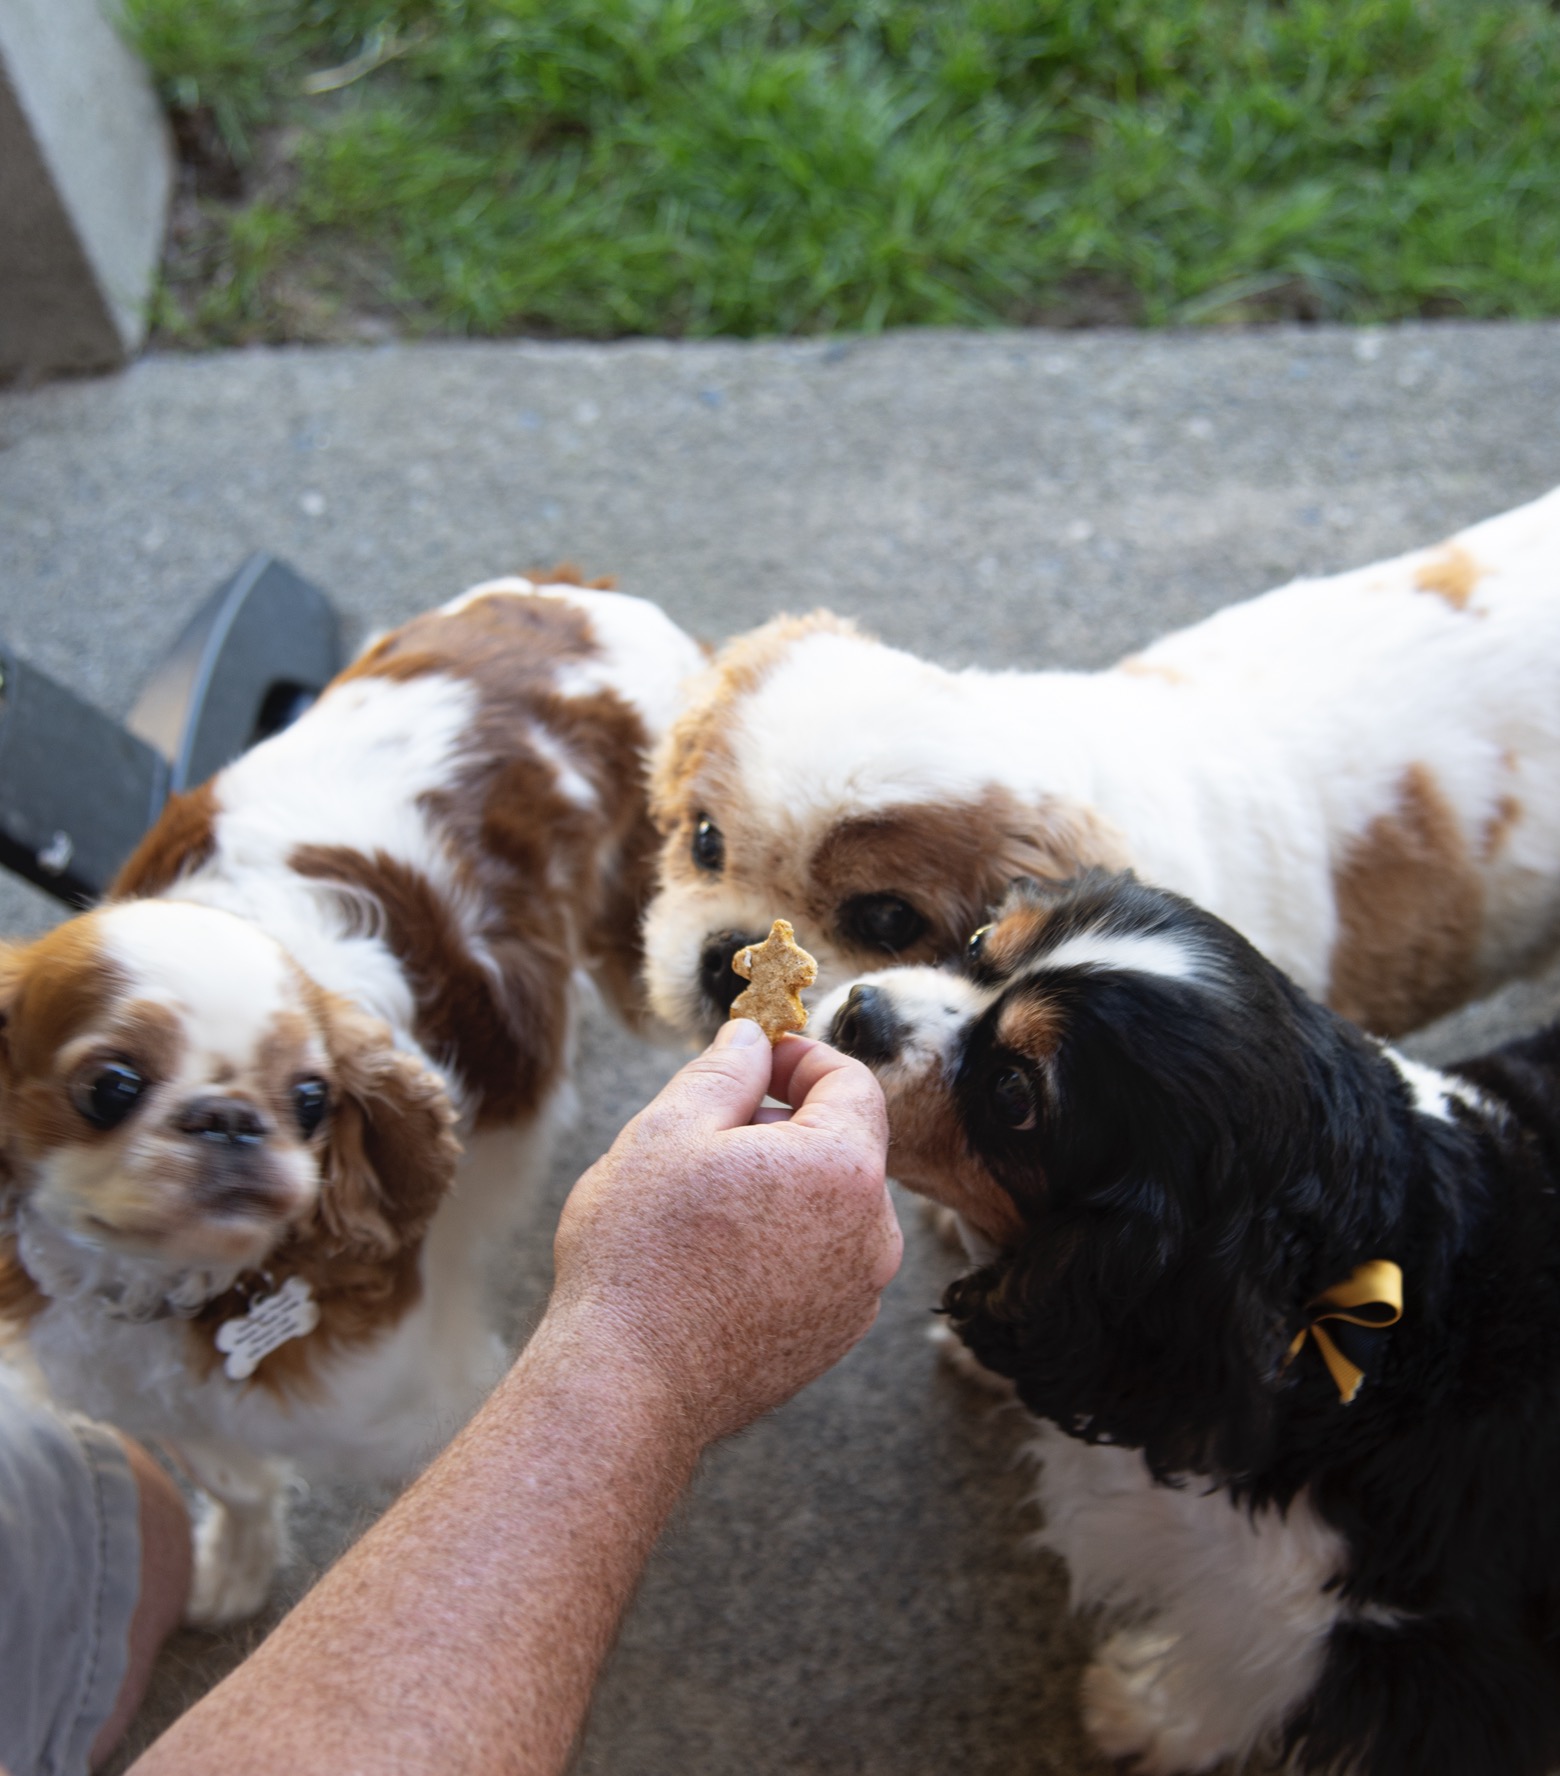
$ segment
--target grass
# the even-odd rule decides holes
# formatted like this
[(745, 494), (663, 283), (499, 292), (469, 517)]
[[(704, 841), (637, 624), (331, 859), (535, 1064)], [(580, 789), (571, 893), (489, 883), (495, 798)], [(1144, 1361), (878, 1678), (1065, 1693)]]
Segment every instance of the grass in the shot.
[(162, 336), (196, 343), (340, 336), (355, 329), (590, 336), (791, 333), (938, 323), (1223, 322), (1286, 316), (1366, 321), (1425, 314), (1530, 315), (1560, 313), (1560, 14), (1542, 0), (127, 0), (131, 27), (169, 105), (189, 170), (159, 307)]

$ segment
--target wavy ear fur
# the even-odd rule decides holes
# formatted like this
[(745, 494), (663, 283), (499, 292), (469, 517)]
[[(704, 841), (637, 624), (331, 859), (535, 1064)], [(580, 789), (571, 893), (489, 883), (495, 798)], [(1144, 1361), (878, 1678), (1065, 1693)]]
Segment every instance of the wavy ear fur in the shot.
[(420, 1240), (439, 1203), (452, 1184), (461, 1146), (454, 1135), (455, 1111), (441, 1076), (395, 1046), (388, 1027), (333, 995), (322, 995), (322, 1014), (338, 1087), (328, 1132), (324, 1182), (316, 1216), (324, 1234), (342, 1248), (388, 1255)]
[(1069, 1010), (1058, 1095), (1067, 1107), (1038, 1154), (1044, 1189), (1009, 1180), (1029, 1224), (1018, 1247), (952, 1286), (944, 1302), (960, 1335), (983, 1364), (1012, 1379), (1029, 1408), (1078, 1435), (1139, 1447), (1160, 1477), (1190, 1470), (1239, 1477), (1268, 1459), (1278, 1397), (1296, 1385), (1283, 1360), (1305, 1304), (1367, 1256), (1390, 1255), (1378, 1242), (1399, 1221), (1405, 1105), (1392, 1068), (1347, 1025), (1306, 1001), (1268, 965), (1249, 962), (1226, 940), (1226, 983), (1216, 992), (1125, 973), (1085, 982)]
[(1088, 1441), (1105, 1440), (1140, 1449), (1161, 1480), (1191, 1471), (1235, 1476), (1251, 1472), (1267, 1458), (1273, 1429), (1274, 1350), (1283, 1320), (1247, 1281), (1221, 1274), (1213, 1264), (1177, 1265), (1142, 1284), (1144, 1245), (1154, 1243), (1154, 1230), (1125, 1222), (1107, 1231), (1090, 1217), (1059, 1225), (1016, 1253), (953, 1283), (943, 1299), (956, 1331), (982, 1365), (1013, 1380), (1026, 1407)]
[(1084, 804), (1052, 797), (1031, 804), (1014, 798), (992, 854), (992, 870), (1003, 872), (1002, 893), (1017, 878), (1048, 882), (1071, 881), (1091, 870), (1120, 871), (1131, 869), (1132, 861), (1125, 836), (1105, 815)]

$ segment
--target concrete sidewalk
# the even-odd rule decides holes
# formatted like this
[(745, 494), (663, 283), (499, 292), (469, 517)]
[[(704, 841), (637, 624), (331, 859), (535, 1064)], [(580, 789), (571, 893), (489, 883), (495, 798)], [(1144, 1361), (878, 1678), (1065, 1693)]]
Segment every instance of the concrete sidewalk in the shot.
[[(495, 573), (568, 559), (661, 602), (684, 625), (717, 639), (781, 609), (830, 604), (896, 642), (954, 663), (1091, 666), (1270, 583), (1396, 553), (1560, 482), (1560, 324), (1217, 335), (903, 335), (859, 343), (566, 346), (483, 344), (149, 359), (121, 378), (0, 396), (0, 634), (41, 667), (117, 714), (192, 608), (253, 547), (278, 552), (330, 590), (360, 637)], [(1021, 1422), (942, 1370), (923, 1334), (951, 1263), (910, 1210), (908, 1261), (874, 1333), (843, 1365), (789, 1408), (714, 1455), (655, 1561), (604, 1684), (580, 1767), (604, 1776), (1101, 1773), (1075, 1719), (1076, 1676), (1089, 1634), (1065, 1619), (1059, 1571), (1027, 1551)], [(551, 1226), (568, 1184), (675, 1062), (593, 1026), (580, 1072), (585, 1111), (514, 1262), (517, 1327), (545, 1295)], [(137, 1744), (237, 1658), (252, 1637), (182, 1635), (165, 1662)], [(341, 1491), (308, 1499), (289, 1585), (294, 1595), (380, 1502)], [(1433, 1034), (1419, 1052), (1442, 1056), (1560, 1009), (1554, 977)], [(0, 933), (56, 916), (41, 897), (0, 886)]]

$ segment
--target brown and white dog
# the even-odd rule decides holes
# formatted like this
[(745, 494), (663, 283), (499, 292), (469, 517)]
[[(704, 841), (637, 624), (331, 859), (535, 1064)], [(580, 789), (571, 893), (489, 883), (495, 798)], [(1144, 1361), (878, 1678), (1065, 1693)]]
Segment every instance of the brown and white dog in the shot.
[(954, 954), (1015, 877), (1065, 878), (1088, 866), (1124, 867), (1188, 895), (1236, 927), (1309, 992), (1380, 1034), (1408, 1031), (1539, 962), (1560, 941), (1560, 491), (1432, 547), (1356, 571), (1291, 585), (1227, 609), (1102, 673), (948, 671), (880, 644), (829, 614), (777, 621), (731, 643), (714, 661), (657, 756), (652, 799), (665, 838), (658, 891), (646, 927), (649, 992), (658, 1013), (687, 1030), (717, 1023), (740, 985), (729, 959), (783, 913), (821, 966), (815, 994), (885, 962), (924, 963)]
[(263, 1600), (279, 1548), (281, 1461), (318, 1476), (404, 1477), (454, 1431), (498, 1374), (503, 1356), (481, 1294), (482, 1259), (501, 1245), (568, 1101), (572, 1020), (587, 975), (632, 1020), (638, 1013), (639, 922), (654, 863), (644, 759), (702, 654), (655, 606), (603, 590), (514, 579), (491, 582), (379, 639), (297, 723), (169, 806), (122, 872), (107, 903), (23, 947), (0, 951), (0, 1305), (59, 1400), (176, 1448), (218, 1505), (205, 1522), (193, 1615), (210, 1621), (249, 1613)]

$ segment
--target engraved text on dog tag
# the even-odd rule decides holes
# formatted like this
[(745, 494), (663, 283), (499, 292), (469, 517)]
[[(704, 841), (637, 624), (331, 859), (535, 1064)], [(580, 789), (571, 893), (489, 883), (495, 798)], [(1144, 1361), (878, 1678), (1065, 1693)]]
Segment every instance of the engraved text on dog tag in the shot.
[(242, 1317), (228, 1320), (218, 1328), (215, 1340), (217, 1350), (226, 1353), (225, 1373), (232, 1380), (243, 1380), (250, 1376), (263, 1358), (284, 1344), (313, 1330), (319, 1319), (319, 1309), (307, 1280), (296, 1276), (288, 1279), (276, 1293), (255, 1299)]

